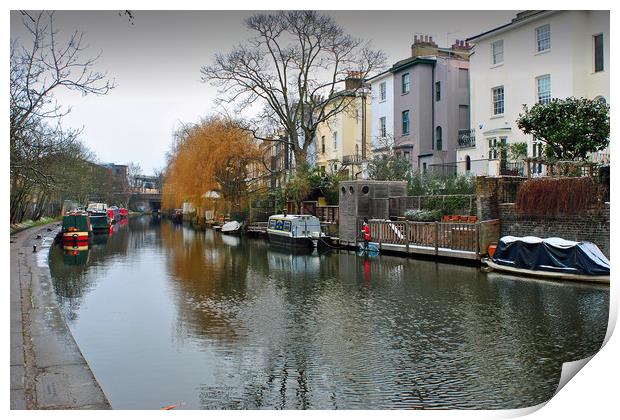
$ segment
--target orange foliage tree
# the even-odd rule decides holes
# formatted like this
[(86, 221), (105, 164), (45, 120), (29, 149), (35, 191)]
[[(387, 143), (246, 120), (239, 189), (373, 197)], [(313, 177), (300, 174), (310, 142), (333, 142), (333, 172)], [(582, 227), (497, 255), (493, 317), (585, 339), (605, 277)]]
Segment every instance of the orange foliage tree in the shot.
[(162, 195), (162, 208), (167, 209), (180, 208), (183, 202), (190, 202), (194, 207), (227, 212), (244, 209), (250, 196), (254, 192), (253, 185), (257, 178), (251, 169), (258, 166), (261, 156), (257, 142), (247, 131), (241, 128), (239, 123), (217, 117), (210, 117), (191, 127), (186, 127), (178, 133), (176, 143), (169, 155), (169, 161), (165, 174)]

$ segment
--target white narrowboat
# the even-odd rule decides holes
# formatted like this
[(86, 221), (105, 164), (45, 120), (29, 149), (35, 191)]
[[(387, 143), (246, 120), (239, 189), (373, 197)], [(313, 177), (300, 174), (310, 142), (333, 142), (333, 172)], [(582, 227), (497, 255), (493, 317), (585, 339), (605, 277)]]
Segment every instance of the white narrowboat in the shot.
[(276, 244), (291, 247), (306, 248), (314, 247), (321, 236), (320, 220), (316, 217), (311, 215), (297, 215), (280, 214), (270, 216), (268, 221), (267, 230), (268, 237), (270, 242)]

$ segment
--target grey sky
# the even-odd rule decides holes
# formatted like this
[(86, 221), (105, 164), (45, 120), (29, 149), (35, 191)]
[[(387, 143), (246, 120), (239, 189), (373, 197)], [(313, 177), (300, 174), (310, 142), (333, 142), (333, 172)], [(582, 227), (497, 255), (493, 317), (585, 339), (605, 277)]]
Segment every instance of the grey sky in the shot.
[[(182, 122), (193, 122), (215, 111), (216, 88), (200, 82), (200, 67), (209, 63), (216, 52), (224, 52), (251, 35), (242, 25), (242, 19), (254, 12), (238, 11), (143, 11), (137, 10), (133, 26), (115, 11), (56, 11), (56, 27), (66, 35), (76, 30), (85, 32), (85, 38), (94, 55), (103, 51), (96, 70), (105, 71), (116, 80), (118, 87), (104, 97), (86, 96), (59, 91), (55, 95), (61, 104), (71, 106), (72, 112), (63, 120), (66, 127), (84, 127), (82, 139), (101, 161), (120, 163), (137, 162), (148, 175), (155, 168), (162, 168), (174, 129)], [(442, 47), (458, 39), (463, 39), (508, 22), (516, 12), (512, 11), (338, 11), (329, 13), (352, 35), (373, 41), (374, 47), (383, 49), (388, 57), (388, 64), (407, 57), (415, 34), (430, 34)], [(20, 12), (11, 12), (11, 38), (23, 36)]]

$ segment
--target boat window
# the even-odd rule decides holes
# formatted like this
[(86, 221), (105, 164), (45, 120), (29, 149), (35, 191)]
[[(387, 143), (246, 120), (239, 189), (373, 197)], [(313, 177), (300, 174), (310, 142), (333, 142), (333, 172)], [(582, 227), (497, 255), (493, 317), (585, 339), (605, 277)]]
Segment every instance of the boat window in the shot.
[(353, 194), (354, 194), (354, 190), (353, 186), (350, 186), (349, 189), (350, 193)]
[(365, 186), (362, 187), (362, 193), (364, 194), (368, 194), (369, 192), (369, 187), (365, 185)]
[(346, 190), (344, 186), (342, 187), (341, 188), (342, 194), (344, 195), (346, 194)]

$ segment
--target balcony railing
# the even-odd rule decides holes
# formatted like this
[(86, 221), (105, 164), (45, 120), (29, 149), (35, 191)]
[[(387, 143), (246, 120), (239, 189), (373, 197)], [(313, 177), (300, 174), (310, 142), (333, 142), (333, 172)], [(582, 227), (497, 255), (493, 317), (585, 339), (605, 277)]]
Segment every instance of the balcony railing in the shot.
[(458, 148), (472, 148), (476, 146), (475, 137), (475, 129), (467, 129), (465, 130), (458, 130)]
[(343, 156), (342, 163), (344, 165), (349, 165), (360, 164), (364, 161), (363, 160), (362, 156), (360, 154), (357, 154), (353, 155), (347, 155)]

